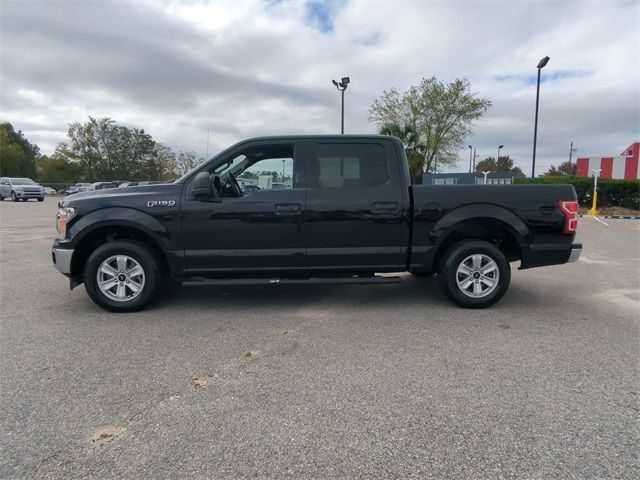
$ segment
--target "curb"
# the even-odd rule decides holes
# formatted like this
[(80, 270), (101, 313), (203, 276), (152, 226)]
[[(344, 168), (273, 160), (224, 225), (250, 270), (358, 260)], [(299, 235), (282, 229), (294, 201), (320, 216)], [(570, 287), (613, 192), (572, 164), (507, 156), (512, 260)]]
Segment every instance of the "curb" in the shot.
[(611, 215), (607, 215), (603, 217), (609, 219), (633, 219), (640, 220), (640, 216), (631, 216)]

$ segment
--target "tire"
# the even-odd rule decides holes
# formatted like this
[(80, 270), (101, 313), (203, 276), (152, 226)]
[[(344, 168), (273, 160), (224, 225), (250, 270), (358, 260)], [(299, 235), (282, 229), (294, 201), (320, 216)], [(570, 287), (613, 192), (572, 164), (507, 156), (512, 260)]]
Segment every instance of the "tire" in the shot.
[(13, 190), (11, 193), (11, 197), (12, 201), (16, 202), (20, 201), (19, 200), (15, 192)]
[[(130, 312), (142, 310), (153, 300), (159, 289), (162, 280), (159, 265), (151, 250), (142, 244), (126, 241), (112, 241), (98, 247), (89, 257), (85, 265), (83, 277), (85, 288), (91, 299), (99, 306), (107, 310), (115, 312)], [(100, 278), (106, 282), (114, 280), (113, 287), (102, 289), (98, 283), (98, 272), (101, 267), (105, 267), (100, 273)], [(131, 273), (137, 273), (136, 264), (142, 271), (142, 275), (135, 275)], [(133, 289), (134, 285), (139, 289), (136, 293)], [(114, 275), (110, 274), (113, 270), (117, 271)], [(125, 272), (131, 275), (128, 279)], [(115, 281), (118, 276), (120, 281)]]
[(38, 197), (37, 200), (38, 202), (42, 202), (44, 201), (44, 197)]
[(438, 283), (443, 292), (456, 304), (465, 308), (477, 309), (489, 307), (499, 301), (507, 291), (510, 281), (510, 266), (502, 252), (489, 242), (478, 240), (468, 240), (454, 245), (444, 253), (438, 267)]

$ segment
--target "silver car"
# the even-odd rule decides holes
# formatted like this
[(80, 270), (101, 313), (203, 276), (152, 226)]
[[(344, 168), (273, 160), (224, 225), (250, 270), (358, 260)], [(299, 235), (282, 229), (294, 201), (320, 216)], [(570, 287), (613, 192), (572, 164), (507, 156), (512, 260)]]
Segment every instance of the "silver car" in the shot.
[(35, 198), (40, 202), (44, 201), (45, 192), (43, 187), (32, 180), (28, 178), (1, 177), (0, 180), (0, 201), (9, 198), (16, 202), (22, 200), (26, 201), (31, 198)]

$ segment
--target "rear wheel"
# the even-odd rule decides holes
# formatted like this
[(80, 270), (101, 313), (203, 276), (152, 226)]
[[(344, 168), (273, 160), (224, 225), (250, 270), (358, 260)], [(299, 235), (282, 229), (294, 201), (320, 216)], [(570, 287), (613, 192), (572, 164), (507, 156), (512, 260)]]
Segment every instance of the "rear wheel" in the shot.
[(158, 290), (161, 278), (157, 260), (149, 249), (143, 245), (128, 241), (113, 241), (98, 247), (90, 256), (85, 265), (84, 274), (85, 289), (93, 301), (102, 308), (117, 312), (129, 312), (141, 310), (147, 306), (153, 299)]
[(467, 308), (485, 308), (494, 304), (501, 299), (506, 292), (510, 282), (510, 266), (502, 252), (489, 242), (477, 240), (470, 240), (456, 244), (446, 251), (439, 266), (438, 273), (438, 283), (443, 292), (457, 305)]

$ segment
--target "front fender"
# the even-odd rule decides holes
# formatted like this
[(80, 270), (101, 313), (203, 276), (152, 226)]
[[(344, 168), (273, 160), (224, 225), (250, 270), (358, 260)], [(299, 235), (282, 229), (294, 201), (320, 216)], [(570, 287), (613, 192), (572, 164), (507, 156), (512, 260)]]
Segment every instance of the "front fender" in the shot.
[(83, 216), (73, 223), (69, 229), (67, 248), (73, 248), (81, 242), (87, 235), (96, 230), (107, 226), (130, 227), (141, 231), (149, 236), (154, 240), (164, 249), (171, 249), (174, 240), (168, 228), (161, 222), (151, 215), (132, 208), (120, 207), (107, 207), (89, 213)]

